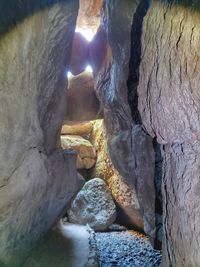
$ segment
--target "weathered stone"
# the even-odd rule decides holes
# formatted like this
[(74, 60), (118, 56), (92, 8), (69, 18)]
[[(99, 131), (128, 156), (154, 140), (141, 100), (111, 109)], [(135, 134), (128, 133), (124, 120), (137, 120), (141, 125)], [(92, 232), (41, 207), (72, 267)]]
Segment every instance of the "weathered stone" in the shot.
[(94, 148), (91, 143), (87, 140), (80, 136), (66, 135), (62, 136), (61, 137), (61, 145), (64, 149), (71, 150), (76, 150), (77, 152), (77, 168), (82, 169), (89, 169), (94, 166), (94, 165), (96, 161), (96, 152)]
[(0, 266), (15, 267), (19, 265), (30, 246), (56, 222), (62, 214), (64, 208), (78, 188), (75, 161), (75, 155), (56, 148), (56, 139), (63, 119), (66, 106), (66, 79), (64, 73), (68, 64), (73, 32), (75, 25), (78, 8), (78, 1), (37, 1), (0, 1), (0, 8), (0, 124), (0, 239)]
[(61, 135), (76, 135), (85, 136), (89, 136), (92, 131), (93, 127), (93, 123), (89, 121), (88, 122), (76, 123), (69, 124), (71, 123), (69, 122), (68, 122), (62, 126), (61, 133)]
[(199, 188), (200, 174), (199, 170), (200, 162), (200, 92), (199, 88), (200, 74), (200, 1), (181, 1), (154, 1), (147, 15), (144, 20), (143, 33), (141, 41), (141, 54), (140, 71), (138, 91), (138, 104), (143, 125), (150, 135), (157, 138), (157, 140), (161, 145), (163, 157), (163, 202), (164, 216), (163, 221), (164, 225), (163, 229), (164, 233), (163, 252), (163, 266), (167, 267), (170, 266), (198, 267), (200, 262), (199, 244), (200, 242), (200, 205)]
[(85, 72), (73, 77), (69, 80), (68, 94), (67, 98), (68, 102), (66, 117), (66, 121), (72, 121), (77, 122), (93, 120), (98, 118), (102, 118), (102, 115), (100, 111), (100, 104), (98, 99), (97, 98), (94, 88), (94, 82), (92, 73), (88, 72)]
[(98, 177), (104, 179), (108, 185), (111, 191), (113, 197), (117, 205), (120, 209), (120, 213), (117, 214), (117, 219), (122, 223), (143, 230), (143, 226), (144, 227), (139, 205), (135, 190), (127, 184), (123, 178), (119, 174), (117, 170), (113, 166), (108, 153), (106, 137), (103, 120), (98, 120), (93, 122), (93, 130), (90, 139), (97, 152), (97, 157), (96, 164), (91, 173), (91, 177)]
[(74, 35), (73, 40), (71, 57), (70, 61), (69, 70), (73, 75), (77, 75), (85, 71), (86, 68), (89, 63), (89, 43), (85, 37), (80, 33), (76, 32)]
[(95, 230), (101, 231), (105, 230), (115, 221), (116, 217), (116, 209), (110, 192), (105, 182), (102, 179), (96, 178), (87, 182), (82, 189), (77, 195), (75, 199), (74, 199), (68, 212), (68, 217), (70, 222), (74, 223), (83, 224), (88, 224)]

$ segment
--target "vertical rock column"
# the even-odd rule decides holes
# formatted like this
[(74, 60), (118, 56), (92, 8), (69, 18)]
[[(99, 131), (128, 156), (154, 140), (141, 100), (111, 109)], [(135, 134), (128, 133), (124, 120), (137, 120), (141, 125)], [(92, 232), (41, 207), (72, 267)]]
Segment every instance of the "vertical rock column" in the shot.
[(36, 240), (52, 226), (62, 213), (66, 204), (78, 188), (78, 183), (75, 162), (75, 155), (68, 153), (56, 148), (58, 132), (64, 117), (66, 106), (66, 78), (65, 73), (70, 54), (72, 37), (75, 26), (78, 7), (78, 1), (38, 1), (1, 1), (0, 6), (0, 123), (0, 246), (0, 266), (17, 267), (25, 253)]
[(199, 250), (200, 236), (200, 197), (199, 193), (200, 185), (200, 94), (199, 86), (200, 76), (200, 8), (199, 1), (154, 1), (144, 21), (142, 41), (142, 60), (140, 66), (140, 80), (138, 89), (139, 101), (139, 108), (142, 122), (146, 129), (152, 137), (156, 137), (158, 142), (162, 145), (163, 155), (163, 173), (164, 177), (163, 188), (164, 229), (163, 252), (163, 266), (167, 267), (171, 266), (176, 267), (182, 266), (187, 267), (198, 267), (200, 263), (200, 254)]
[[(152, 138), (147, 135), (139, 124), (133, 118), (128, 101), (128, 89), (127, 85), (129, 70), (129, 66), (131, 42), (131, 32), (133, 17), (138, 7), (139, 1), (127, 1), (104, 1), (103, 7), (101, 28), (91, 45), (91, 57), (96, 78), (96, 90), (103, 107), (104, 111), (105, 124), (107, 132), (108, 143), (108, 147), (111, 159), (114, 166), (125, 180), (136, 192), (140, 207), (140, 212), (144, 222), (144, 230), (149, 236), (152, 242), (155, 238), (155, 200), (154, 177), (154, 154)], [(100, 47), (101, 53), (97, 54)], [(95, 52), (95, 46), (99, 49)]]

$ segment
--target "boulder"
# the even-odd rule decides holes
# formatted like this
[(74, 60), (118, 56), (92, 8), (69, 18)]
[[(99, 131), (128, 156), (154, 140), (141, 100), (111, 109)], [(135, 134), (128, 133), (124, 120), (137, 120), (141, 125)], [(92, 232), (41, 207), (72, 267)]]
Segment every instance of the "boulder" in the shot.
[(105, 230), (115, 221), (116, 217), (116, 208), (111, 195), (109, 189), (106, 184), (103, 180), (99, 178), (95, 178), (85, 183), (82, 189), (77, 195), (71, 204), (71, 206), (68, 212), (68, 217), (69, 221), (73, 223), (84, 224), (89, 224), (93, 229), (97, 231), (101, 231)]
[(62, 136), (61, 137), (61, 146), (65, 149), (69, 150), (73, 150), (77, 151), (77, 168), (80, 169), (89, 169), (94, 166), (94, 165), (96, 161), (96, 152), (92, 144), (87, 140), (80, 136), (64, 135)]
[(103, 120), (97, 120), (93, 122), (93, 130), (91, 134), (90, 139), (97, 152), (97, 158), (95, 166), (92, 168), (90, 177), (98, 177), (104, 179), (109, 187), (113, 197), (114, 198), (119, 212), (117, 212), (117, 220), (121, 223), (138, 229), (143, 230), (144, 227), (143, 222), (143, 218), (142, 218), (137, 196), (135, 191), (133, 187), (128, 183), (126, 181), (119, 173), (114, 167), (111, 161), (108, 151), (107, 145), (105, 128)]
[(93, 128), (93, 123), (89, 121), (87, 122), (74, 123), (66, 122), (67, 123), (62, 126), (61, 132), (61, 135), (73, 135), (86, 136), (90, 135), (91, 132)]
[(94, 88), (94, 83), (93, 74), (89, 72), (84, 72), (79, 75), (70, 78), (69, 80), (69, 84), (67, 94), (67, 98), (68, 102), (66, 115), (65, 117), (66, 121), (80, 122), (93, 120), (98, 118), (102, 118), (103, 117), (100, 111), (100, 103), (96, 95)]

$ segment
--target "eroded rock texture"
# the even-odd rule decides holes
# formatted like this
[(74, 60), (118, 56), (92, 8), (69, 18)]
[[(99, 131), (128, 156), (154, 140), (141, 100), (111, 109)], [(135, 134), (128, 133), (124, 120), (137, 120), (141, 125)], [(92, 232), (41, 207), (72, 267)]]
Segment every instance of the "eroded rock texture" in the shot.
[(200, 263), (199, 242), (200, 244), (200, 207), (199, 203), (200, 167), (200, 121), (199, 117), (200, 111), (200, 92), (199, 88), (200, 74), (200, 22), (199, 1), (159, 1), (155, 1), (151, 7), (144, 21), (142, 40), (142, 58), (140, 66), (140, 80), (138, 90), (139, 99), (138, 100), (142, 122), (148, 132), (152, 137), (156, 137), (158, 142), (163, 145), (163, 174), (164, 178), (163, 189), (164, 227), (163, 262), (163, 266), (174, 266), (197, 267)]
[(110, 225), (115, 221), (116, 217), (116, 208), (112, 198), (111, 193), (105, 182), (99, 178), (95, 178), (85, 183), (85, 184), (81, 190), (77, 195), (73, 201), (68, 211), (68, 218), (70, 222), (78, 224), (85, 224), (83, 225), (89, 224), (94, 230), (101, 231), (107, 230)]
[(0, 120), (1, 124), (0, 131), (0, 266), (16, 267), (27, 249), (46, 231), (52, 226), (62, 213), (65, 206), (79, 187), (75, 163), (75, 155), (63, 152), (56, 148), (56, 141), (59, 129), (63, 120), (66, 106), (66, 86), (65, 69), (68, 63), (73, 31), (75, 24), (78, 6), (77, 1), (41, 1), (13, 1), (1, 1), (0, 6), (0, 99)]
[(137, 194), (141, 212), (144, 222), (144, 229), (152, 241), (155, 239), (155, 200), (154, 177), (154, 154), (152, 138), (145, 133), (140, 125), (131, 114), (131, 109), (128, 102), (128, 91), (127, 82), (129, 74), (129, 66), (131, 42), (131, 32), (134, 15), (137, 11), (139, 1), (127, 1), (104, 1), (103, 10), (103, 19), (100, 33), (105, 32), (107, 41), (106, 50), (103, 58), (99, 60), (101, 64), (99, 68), (96, 72), (96, 89), (104, 109), (104, 115), (108, 141), (108, 147), (112, 162), (114, 166), (129, 185), (133, 187)]
[(97, 152), (97, 156), (96, 163), (94, 167), (91, 171), (91, 177), (98, 177), (105, 180), (111, 192), (116, 204), (117, 208), (117, 218), (118, 222), (124, 225), (130, 226), (138, 229), (143, 230), (144, 226), (142, 217), (140, 213), (140, 208), (137, 196), (135, 191), (133, 187), (129, 186), (125, 179), (122, 177), (114, 167), (109, 156), (107, 145), (107, 141), (105, 129), (103, 120), (97, 120), (93, 122), (93, 129), (91, 134), (90, 139)]

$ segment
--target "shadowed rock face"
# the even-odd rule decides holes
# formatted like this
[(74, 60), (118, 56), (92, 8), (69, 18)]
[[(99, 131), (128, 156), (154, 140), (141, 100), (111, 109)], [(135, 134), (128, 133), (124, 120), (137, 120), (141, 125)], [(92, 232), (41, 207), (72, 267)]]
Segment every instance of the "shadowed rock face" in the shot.
[[(4, 27), (1, 32), (5, 32), (0, 38), (0, 120), (1, 124), (0, 131), (0, 248), (0, 266), (16, 267), (22, 258), (23, 254), (40, 236), (52, 226), (62, 213), (66, 204), (79, 187), (75, 163), (75, 155), (56, 149), (56, 139), (66, 110), (66, 87), (65, 68), (68, 63), (73, 31), (75, 24), (78, 6), (77, 1), (53, 1), (42, 10), (43, 4), (38, 0), (31, 6), (30, 1), (16, 1), (16, 14), (12, 14), (5, 4), (1, 18), (4, 22)], [(23, 13), (17, 15), (18, 11)]]
[(163, 196), (164, 222), (163, 266), (182, 266), (186, 267), (191, 266), (195, 267), (199, 266), (200, 260), (199, 246), (200, 240), (200, 203), (199, 194), (200, 174), (199, 170), (200, 162), (200, 121), (199, 117), (200, 111), (200, 92), (199, 88), (200, 74), (200, 14), (199, 9), (200, 3), (196, 1), (177, 1), (177, 4), (169, 5), (163, 1), (158, 1), (153, 4), (144, 20), (144, 24), (142, 40), (142, 58), (140, 66), (140, 80), (138, 90), (139, 99), (138, 100), (141, 117), (144, 127), (152, 137), (156, 137), (158, 141), (162, 146), (164, 160), (163, 165)]
[(118, 210), (117, 215), (117, 221), (123, 225), (130, 226), (143, 231), (144, 227), (143, 220), (140, 213), (140, 208), (137, 197), (136, 193), (133, 187), (129, 186), (124, 178), (120, 176), (118, 172), (114, 167), (111, 161), (108, 153), (106, 135), (103, 120), (97, 120), (93, 122), (93, 129), (91, 134), (90, 139), (97, 152), (97, 156), (96, 163), (90, 174), (91, 177), (98, 177), (105, 180), (111, 192)]
[(103, 116), (101, 109), (100, 103), (96, 95), (96, 93), (94, 89), (94, 81), (93, 74), (89, 72), (84, 72), (76, 76), (71, 77), (69, 81), (69, 85), (67, 95), (67, 110), (65, 118), (66, 121), (70, 121), (77, 122), (92, 120), (100, 118), (104, 117)]
[(77, 75), (85, 71), (86, 68), (89, 63), (89, 43), (85, 37), (80, 33), (75, 33), (73, 39), (72, 47), (72, 51), (70, 61), (69, 69), (70, 71), (73, 75)]
[[(104, 58), (107, 62), (108, 61), (108, 57), (107, 39), (106, 32), (100, 27), (93, 39), (92, 42), (89, 43), (89, 56), (90, 64), (92, 67), (95, 76), (96, 72), (97, 73), (104, 61)], [(106, 53), (107, 55), (105, 58)]]
[(125, 180), (136, 192), (139, 201), (140, 209), (144, 223), (144, 229), (152, 241), (155, 239), (155, 201), (154, 178), (154, 153), (152, 139), (143, 131), (142, 127), (133, 120), (130, 107), (128, 101), (128, 90), (127, 83), (129, 71), (129, 66), (131, 42), (131, 30), (133, 18), (138, 6), (139, 1), (130, 1), (104, 1), (103, 12), (103, 21), (100, 33), (105, 32), (107, 37), (107, 49), (103, 59), (98, 62), (102, 62), (99, 69), (96, 73), (96, 90), (104, 109), (105, 124), (107, 132), (109, 153), (114, 166)]

